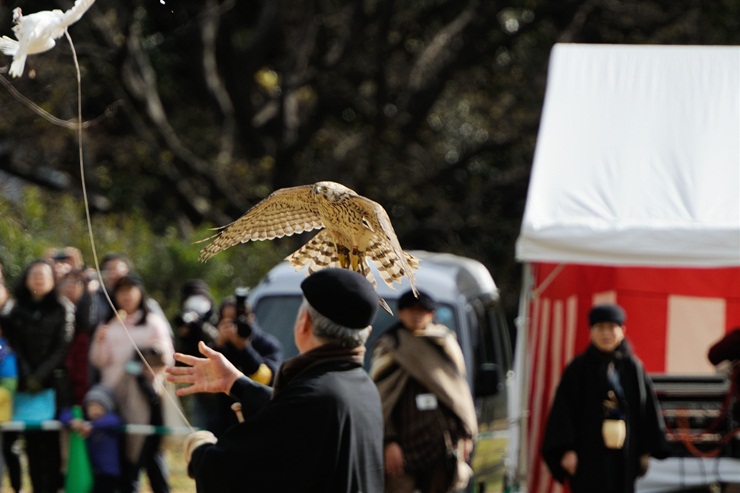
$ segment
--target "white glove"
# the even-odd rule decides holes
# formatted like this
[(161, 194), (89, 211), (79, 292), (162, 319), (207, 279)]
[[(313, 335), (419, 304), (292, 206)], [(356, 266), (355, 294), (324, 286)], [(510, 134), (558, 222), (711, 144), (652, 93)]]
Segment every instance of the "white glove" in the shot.
[(198, 447), (205, 444), (213, 444), (217, 443), (217, 439), (212, 432), (205, 430), (199, 430), (190, 434), (185, 438), (183, 446), (186, 463), (189, 464), (191, 460), (192, 452)]

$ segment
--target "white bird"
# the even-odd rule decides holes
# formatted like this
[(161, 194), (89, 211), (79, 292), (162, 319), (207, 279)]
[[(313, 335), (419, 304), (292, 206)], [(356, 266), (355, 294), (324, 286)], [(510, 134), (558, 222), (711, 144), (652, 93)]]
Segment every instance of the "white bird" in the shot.
[(45, 52), (55, 47), (55, 40), (61, 37), (69, 26), (80, 19), (89, 8), (96, 0), (76, 0), (73, 6), (65, 12), (58, 9), (38, 12), (23, 16), (20, 6), (13, 10), (14, 31), (17, 41), (7, 36), (0, 37), (0, 50), (7, 55), (13, 56), (13, 61), (10, 67), (9, 74), (14, 77), (20, 77), (23, 73), (27, 56)]

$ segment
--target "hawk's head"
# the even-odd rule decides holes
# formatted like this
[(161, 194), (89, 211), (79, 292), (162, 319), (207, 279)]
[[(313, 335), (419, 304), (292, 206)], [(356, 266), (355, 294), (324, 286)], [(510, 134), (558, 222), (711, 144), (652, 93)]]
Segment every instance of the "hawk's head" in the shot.
[(356, 192), (338, 183), (329, 181), (322, 181), (313, 185), (312, 194), (315, 199), (322, 199), (334, 203), (340, 202), (352, 196), (357, 196)]

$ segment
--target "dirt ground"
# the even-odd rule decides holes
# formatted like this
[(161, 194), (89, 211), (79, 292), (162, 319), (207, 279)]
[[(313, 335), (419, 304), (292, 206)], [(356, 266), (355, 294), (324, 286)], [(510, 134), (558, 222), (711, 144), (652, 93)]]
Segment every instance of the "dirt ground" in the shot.
[[(170, 485), (172, 493), (195, 493), (195, 485), (192, 479), (187, 476), (185, 464), (182, 452), (182, 437), (174, 437), (169, 439), (165, 444), (165, 458), (168, 465), (170, 476)], [(32, 491), (24, 461), (23, 466), (24, 471), (23, 476), (23, 491), (28, 493)], [(2, 486), (0, 493), (15, 493), (10, 486), (6, 474), (2, 479)], [(139, 493), (150, 493), (152, 492), (145, 474), (142, 474), (142, 486)]]

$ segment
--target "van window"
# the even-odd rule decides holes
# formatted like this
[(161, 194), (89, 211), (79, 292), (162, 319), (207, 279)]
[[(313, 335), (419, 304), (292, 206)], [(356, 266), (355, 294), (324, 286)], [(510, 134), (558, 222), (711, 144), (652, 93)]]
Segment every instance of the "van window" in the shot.
[(473, 353), (476, 385), (481, 387), (474, 390), (481, 395), (487, 395), (494, 390), (479, 378), (488, 378), (479, 373), (487, 369), (491, 370), (495, 368), (498, 374), (497, 381), (497, 386), (502, 385), (506, 374), (511, 369), (510, 346), (506, 325), (502, 323), (502, 319), (499, 315), (500, 311), (496, 303), (491, 300), (479, 300), (472, 301), (471, 326), (473, 330), (471, 337), (473, 345)]
[[(265, 331), (273, 335), (282, 343), (286, 359), (299, 354), (294, 342), (293, 331), (296, 316), (302, 300), (302, 296), (292, 295), (270, 295), (257, 299), (253, 308), (259, 326)], [(373, 329), (366, 345), (367, 349), (364, 365), (367, 370), (371, 367), (372, 348), (378, 337), (382, 334), (392, 325), (397, 322), (397, 318), (389, 314), (381, 308), (378, 313), (373, 323)], [(446, 304), (439, 304), (436, 314), (435, 322), (444, 325), (459, 334), (458, 325), (453, 307)], [(397, 313), (397, 299), (385, 299), (394, 313)]]

